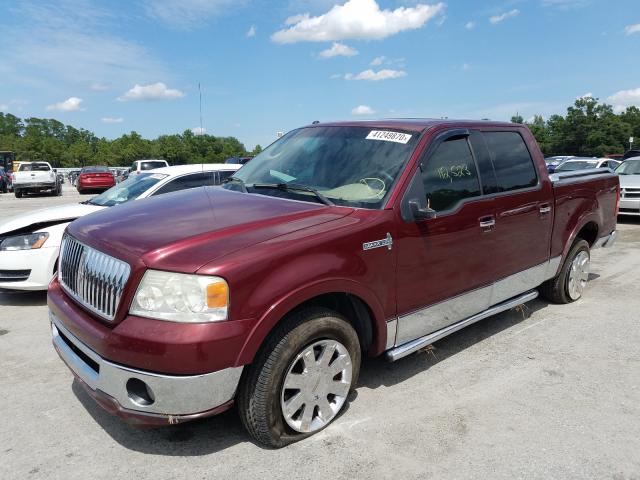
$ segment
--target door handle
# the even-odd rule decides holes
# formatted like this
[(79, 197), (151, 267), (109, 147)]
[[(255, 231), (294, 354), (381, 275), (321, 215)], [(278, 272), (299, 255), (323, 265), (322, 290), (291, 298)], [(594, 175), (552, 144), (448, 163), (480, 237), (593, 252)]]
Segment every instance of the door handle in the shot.
[(547, 214), (551, 212), (551, 208), (550, 205), (546, 204), (545, 205), (541, 205), (539, 209), (540, 214)]
[(479, 223), (480, 227), (485, 230), (492, 230), (496, 223), (494, 218), (487, 218), (485, 219), (481, 219)]

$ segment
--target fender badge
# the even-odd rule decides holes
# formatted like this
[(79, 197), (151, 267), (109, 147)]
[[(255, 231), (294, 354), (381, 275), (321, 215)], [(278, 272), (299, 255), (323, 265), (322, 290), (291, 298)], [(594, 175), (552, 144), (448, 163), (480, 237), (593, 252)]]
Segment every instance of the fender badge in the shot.
[(392, 249), (393, 241), (392, 237), (388, 232), (385, 239), (384, 239), (363, 243), (363, 249), (365, 251), (377, 248), (386, 247), (390, 250)]

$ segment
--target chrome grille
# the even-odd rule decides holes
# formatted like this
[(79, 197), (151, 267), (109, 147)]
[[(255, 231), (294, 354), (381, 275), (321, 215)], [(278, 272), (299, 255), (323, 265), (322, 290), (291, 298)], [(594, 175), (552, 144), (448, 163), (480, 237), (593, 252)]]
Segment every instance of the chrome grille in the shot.
[(62, 242), (60, 254), (58, 278), (65, 291), (83, 306), (107, 320), (112, 321), (115, 316), (122, 294), (125, 285), (129, 277), (131, 267), (126, 263), (112, 257), (81, 243), (69, 235), (65, 235)]

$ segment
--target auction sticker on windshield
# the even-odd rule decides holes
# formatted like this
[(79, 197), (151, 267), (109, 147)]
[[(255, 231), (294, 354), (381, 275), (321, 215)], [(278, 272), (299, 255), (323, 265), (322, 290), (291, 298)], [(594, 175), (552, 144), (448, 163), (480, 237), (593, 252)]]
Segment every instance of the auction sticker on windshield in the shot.
[(405, 144), (411, 139), (412, 135), (407, 134), (398, 132), (390, 131), (383, 131), (373, 130), (367, 135), (366, 139), (371, 140), (387, 141), (392, 142), (398, 143)]

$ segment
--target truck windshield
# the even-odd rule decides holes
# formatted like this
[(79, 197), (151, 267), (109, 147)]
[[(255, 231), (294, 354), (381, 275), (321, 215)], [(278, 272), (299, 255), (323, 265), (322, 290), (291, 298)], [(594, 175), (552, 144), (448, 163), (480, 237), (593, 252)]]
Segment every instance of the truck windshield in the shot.
[(142, 161), (144, 162), (140, 162), (140, 170), (144, 171), (149, 170), (165, 167), (167, 166), (167, 163), (163, 161)]
[(241, 180), (225, 183), (224, 188), (300, 200), (326, 203), (327, 199), (334, 204), (373, 209), (381, 208), (401, 171), (417, 144), (419, 135), (415, 133), (371, 127), (322, 127), (318, 126), (295, 130), (276, 141), (239, 170), (231, 179)]
[(640, 159), (636, 160), (627, 160), (621, 164), (614, 172), (620, 175), (640, 175)]
[(33, 163), (29, 164), (21, 164), (19, 170), (20, 171), (49, 171), (50, 169), (49, 165), (45, 163)]
[(135, 199), (168, 175), (161, 174), (144, 173), (130, 178), (107, 190), (101, 194), (87, 201), (90, 204), (109, 207), (123, 203)]
[(568, 161), (559, 166), (555, 171), (557, 172), (564, 171), (573, 171), (593, 168), (597, 168), (596, 167), (598, 163), (597, 161)]

